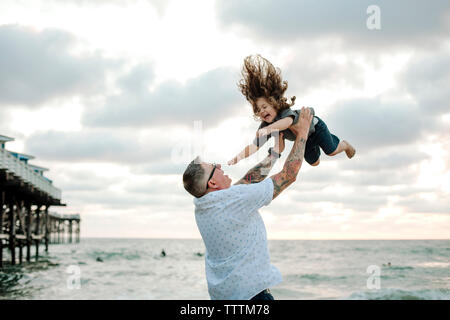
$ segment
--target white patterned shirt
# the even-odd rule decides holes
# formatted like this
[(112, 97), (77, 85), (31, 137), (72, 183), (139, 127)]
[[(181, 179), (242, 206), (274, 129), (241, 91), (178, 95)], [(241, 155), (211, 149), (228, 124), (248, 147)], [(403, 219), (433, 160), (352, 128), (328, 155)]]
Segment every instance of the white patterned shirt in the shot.
[(274, 286), (282, 281), (281, 273), (270, 262), (265, 225), (257, 209), (270, 203), (273, 196), (273, 180), (269, 178), (259, 183), (234, 185), (227, 189), (211, 192), (199, 198), (194, 198), (196, 224), (201, 234), (206, 248), (205, 261), (205, 268), (209, 294), (212, 300), (246, 300), (250, 299), (266, 288)]

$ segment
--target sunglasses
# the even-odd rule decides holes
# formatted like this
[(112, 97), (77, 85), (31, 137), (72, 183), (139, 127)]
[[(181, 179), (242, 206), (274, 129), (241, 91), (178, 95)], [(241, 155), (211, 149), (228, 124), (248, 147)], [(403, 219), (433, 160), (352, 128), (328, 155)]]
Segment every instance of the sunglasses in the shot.
[(208, 189), (208, 183), (213, 176), (214, 173), (216, 168), (217, 168), (217, 164), (214, 163), (213, 165), (213, 169), (207, 181), (206, 185), (206, 189)]

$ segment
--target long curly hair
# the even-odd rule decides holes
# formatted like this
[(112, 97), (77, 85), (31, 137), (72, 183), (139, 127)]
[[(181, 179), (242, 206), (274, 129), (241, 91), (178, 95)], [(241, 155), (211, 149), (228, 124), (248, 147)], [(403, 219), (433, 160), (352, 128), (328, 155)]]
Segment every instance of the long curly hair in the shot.
[(283, 96), (288, 87), (288, 82), (281, 79), (281, 71), (279, 68), (275, 68), (268, 60), (258, 54), (247, 56), (244, 60), (244, 64), (241, 71), (242, 79), (239, 81), (238, 86), (240, 90), (247, 100), (252, 105), (255, 118), (258, 111), (256, 104), (256, 99), (263, 97), (269, 101), (277, 112), (289, 108), (294, 105), (296, 97), (295, 96), (291, 97), (291, 102), (287, 103), (287, 99)]

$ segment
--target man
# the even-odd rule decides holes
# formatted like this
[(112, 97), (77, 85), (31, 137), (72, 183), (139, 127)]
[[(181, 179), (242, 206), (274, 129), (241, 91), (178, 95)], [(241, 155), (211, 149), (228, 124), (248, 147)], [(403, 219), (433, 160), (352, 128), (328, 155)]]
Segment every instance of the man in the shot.
[[(312, 116), (309, 108), (303, 107), (298, 122), (290, 127), (297, 137), (282, 170), (264, 181), (279, 156), (276, 152), (272, 152), (261, 162), (249, 171), (245, 176), (231, 187), (231, 180), (223, 171), (220, 165), (201, 162), (198, 157), (189, 164), (183, 176), (183, 181), (185, 189), (194, 196), (195, 214), (196, 222), (203, 239), (206, 248), (205, 265), (208, 288), (211, 299), (254, 300), (274, 300), (268, 288), (281, 282), (281, 275), (277, 268), (270, 263), (265, 226), (258, 209), (268, 204), (290, 185), (295, 181), (303, 160), (305, 147)], [(282, 152), (284, 148), (283, 139), (279, 139), (278, 151)]]

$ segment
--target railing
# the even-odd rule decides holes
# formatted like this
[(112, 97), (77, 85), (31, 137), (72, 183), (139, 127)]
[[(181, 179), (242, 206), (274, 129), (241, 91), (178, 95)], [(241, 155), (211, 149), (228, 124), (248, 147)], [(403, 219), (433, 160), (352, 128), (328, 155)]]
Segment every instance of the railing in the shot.
[(74, 220), (80, 220), (80, 214), (62, 214), (54, 212), (49, 212), (49, 216), (59, 219)]
[(46, 193), (55, 199), (61, 200), (61, 190), (55, 187), (48, 181), (44, 177), (37, 173), (26, 164), (10, 154), (9, 152), (4, 149), (0, 149), (0, 169), (4, 169), (12, 173), (16, 176), (20, 178), (25, 182), (30, 184), (34, 187)]

